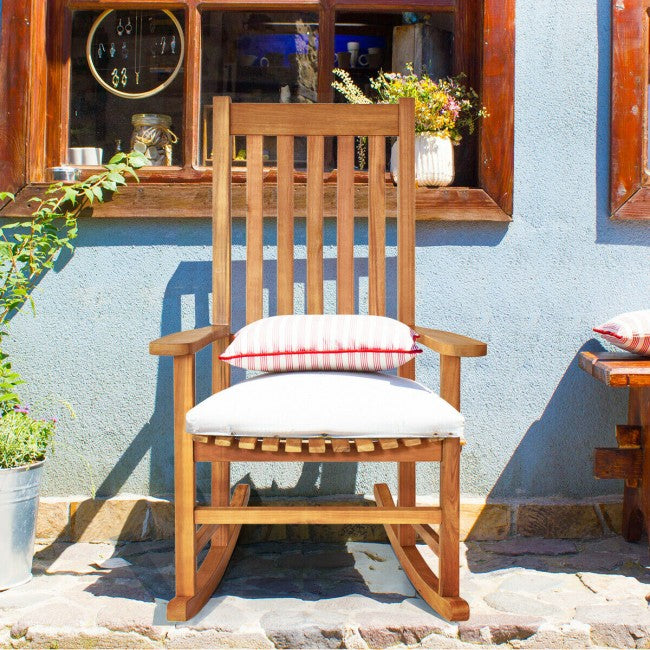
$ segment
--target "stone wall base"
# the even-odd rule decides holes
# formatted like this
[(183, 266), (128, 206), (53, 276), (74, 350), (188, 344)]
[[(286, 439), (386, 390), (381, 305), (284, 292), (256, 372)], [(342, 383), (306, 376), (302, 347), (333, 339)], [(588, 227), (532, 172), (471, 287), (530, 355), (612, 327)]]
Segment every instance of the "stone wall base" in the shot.
[[(463, 499), (461, 507), (461, 539), (466, 540), (498, 540), (517, 535), (551, 538), (586, 539), (620, 533), (621, 526), (622, 504), (618, 497), (603, 497), (581, 502), (558, 500), (513, 501), (497, 503), (476, 499)], [(67, 541), (95, 542), (138, 541), (172, 538), (174, 529), (174, 510), (172, 502), (139, 495), (122, 495), (108, 499), (41, 497), (37, 525), (37, 538), (40, 542)], [(300, 525), (272, 525), (244, 526), (240, 538), (241, 543), (284, 540), (295, 541), (341, 542), (350, 541), (387, 541), (382, 526), (350, 524), (336, 526)], [(354, 497), (336, 499), (317, 497), (311, 500), (298, 499), (280, 502), (295, 505), (308, 502), (324, 504), (359, 502), (372, 506), (374, 502), (370, 498)], [(280, 500), (265, 500), (270, 503), (279, 504)], [(434, 500), (424, 498), (421, 505)]]

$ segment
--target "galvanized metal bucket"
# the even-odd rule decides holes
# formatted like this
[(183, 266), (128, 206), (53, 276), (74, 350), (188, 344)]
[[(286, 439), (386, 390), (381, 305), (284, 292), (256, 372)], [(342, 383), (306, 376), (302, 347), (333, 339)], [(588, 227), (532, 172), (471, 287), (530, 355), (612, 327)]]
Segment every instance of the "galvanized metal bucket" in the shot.
[(29, 466), (9, 469), (0, 469), (0, 591), (23, 584), (30, 580), (33, 560), (36, 520), (39, 500), (39, 489), (43, 472), (44, 460)]

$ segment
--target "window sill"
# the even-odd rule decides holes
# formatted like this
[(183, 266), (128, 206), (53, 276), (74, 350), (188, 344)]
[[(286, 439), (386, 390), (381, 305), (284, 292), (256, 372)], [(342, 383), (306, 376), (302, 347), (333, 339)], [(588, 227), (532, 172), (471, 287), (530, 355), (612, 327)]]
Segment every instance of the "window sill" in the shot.
[[(92, 217), (99, 218), (211, 218), (211, 185), (206, 183), (148, 183), (132, 184), (122, 189), (114, 199), (92, 207)], [(417, 188), (416, 193), (416, 219), (420, 221), (499, 222), (506, 223), (512, 220), (483, 189), (460, 187), (442, 188)], [(15, 202), (9, 203), (0, 211), (0, 217), (25, 218), (31, 216), (32, 209), (28, 203), (31, 198), (44, 195), (47, 184), (36, 183), (25, 186), (17, 195)], [(245, 218), (245, 184), (233, 184), (232, 211), (235, 218)], [(326, 183), (324, 191), (324, 217), (336, 217), (336, 183)], [(355, 185), (355, 216), (367, 217), (367, 185), (359, 183)], [(271, 183), (264, 185), (265, 207), (264, 217), (275, 217), (275, 202), (276, 186)], [(295, 215), (299, 218), (305, 216), (306, 184), (295, 183)], [(387, 183), (386, 192), (387, 216), (393, 219), (396, 215), (397, 187)]]

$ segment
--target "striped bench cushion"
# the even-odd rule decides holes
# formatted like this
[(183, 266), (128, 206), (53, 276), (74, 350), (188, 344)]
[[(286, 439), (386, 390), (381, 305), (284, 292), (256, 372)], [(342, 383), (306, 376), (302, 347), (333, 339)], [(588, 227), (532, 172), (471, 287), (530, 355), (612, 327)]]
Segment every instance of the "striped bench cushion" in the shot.
[(644, 356), (650, 356), (650, 309), (624, 313), (593, 329), (597, 333), (614, 345), (627, 351)]

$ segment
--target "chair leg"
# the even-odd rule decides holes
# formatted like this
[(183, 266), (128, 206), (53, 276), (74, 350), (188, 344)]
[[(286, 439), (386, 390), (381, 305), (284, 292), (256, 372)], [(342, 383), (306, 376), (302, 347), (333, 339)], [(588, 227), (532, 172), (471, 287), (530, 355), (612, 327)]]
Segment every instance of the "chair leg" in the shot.
[(459, 479), (460, 459), (460, 442), (458, 438), (451, 437), (444, 440), (442, 446), (442, 457), (440, 465), (440, 493), (441, 523), (439, 537), (439, 592), (442, 597), (454, 597), (459, 595), (459, 574), (460, 570), (459, 551), (460, 485)]
[(173, 621), (184, 615), (184, 602), (196, 594), (196, 564), (194, 510), (196, 499), (196, 488), (195, 465), (193, 455), (193, 441), (185, 430), (185, 413), (194, 405), (195, 385), (195, 355), (174, 357), (174, 461), (175, 525), (175, 557), (176, 597), (168, 604), (167, 615)]
[[(211, 501), (211, 505), (215, 507), (224, 507), (228, 505), (230, 501), (230, 462), (212, 462)], [(212, 538), (212, 546), (223, 547), (227, 545), (232, 527), (227, 525), (220, 525)]]
[[(398, 462), (398, 507), (411, 507), (416, 505), (416, 466), (415, 462)], [(415, 531), (412, 525), (398, 525), (400, 545), (405, 546), (414, 546), (416, 541)]]
[[(469, 607), (466, 601), (457, 596), (443, 596), (440, 592), (440, 580), (432, 571), (415, 545), (406, 546), (400, 543), (398, 525), (384, 524), (385, 529), (394, 552), (405, 573), (422, 598), (435, 610), (445, 618), (452, 621), (461, 621), (469, 619)], [(383, 484), (376, 484), (374, 490), (377, 505), (386, 508), (395, 508), (394, 502), (387, 485)], [(433, 538), (438, 536), (433, 532)]]

